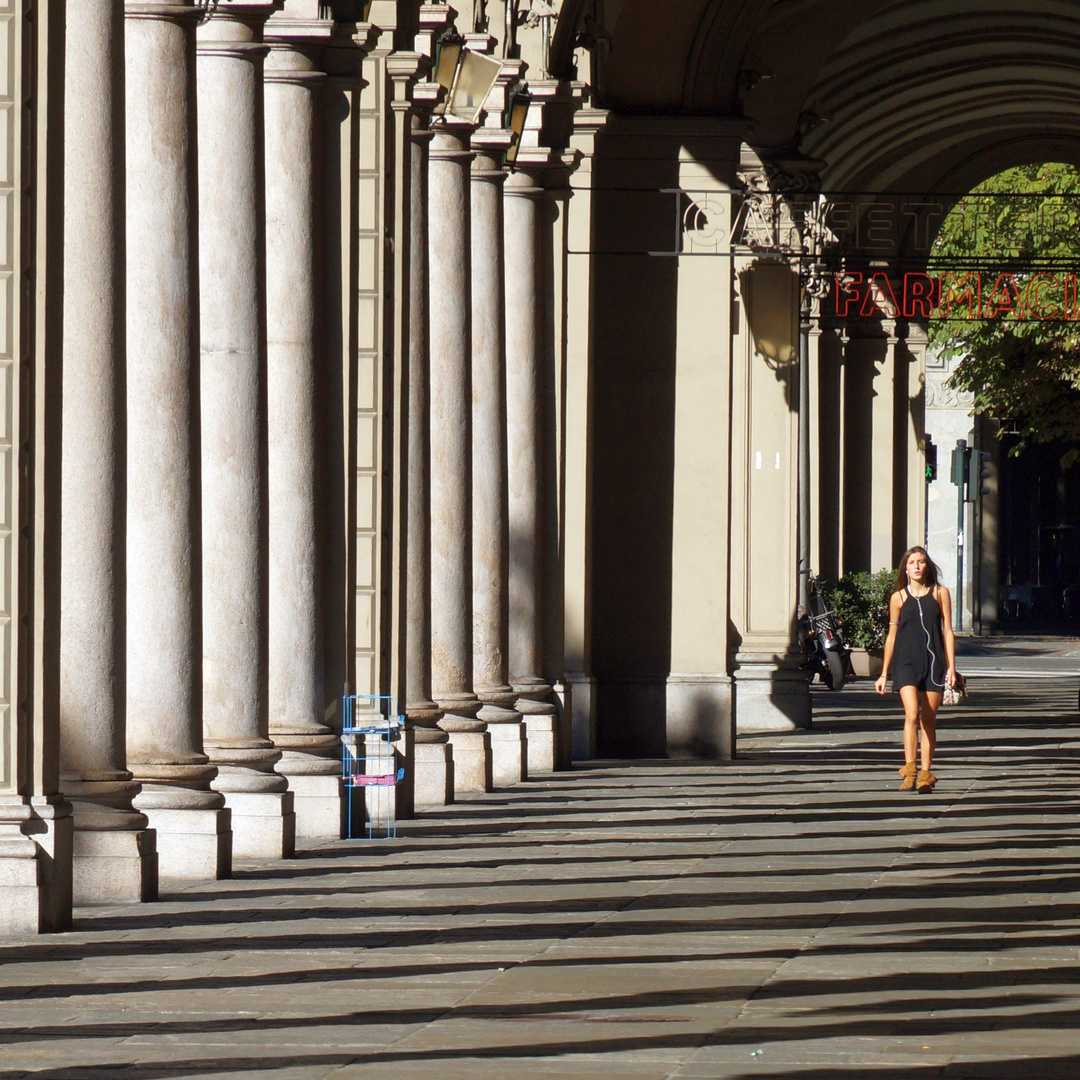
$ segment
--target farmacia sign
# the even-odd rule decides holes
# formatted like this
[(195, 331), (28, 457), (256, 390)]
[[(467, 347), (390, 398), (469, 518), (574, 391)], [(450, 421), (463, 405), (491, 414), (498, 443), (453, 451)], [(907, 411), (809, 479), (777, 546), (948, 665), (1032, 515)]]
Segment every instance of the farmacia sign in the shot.
[(978, 270), (932, 272), (907, 272), (900, 277), (881, 272), (835, 271), (832, 276), (833, 312), (839, 318), (998, 320), (1080, 320), (1080, 274), (1067, 272), (995, 273)]

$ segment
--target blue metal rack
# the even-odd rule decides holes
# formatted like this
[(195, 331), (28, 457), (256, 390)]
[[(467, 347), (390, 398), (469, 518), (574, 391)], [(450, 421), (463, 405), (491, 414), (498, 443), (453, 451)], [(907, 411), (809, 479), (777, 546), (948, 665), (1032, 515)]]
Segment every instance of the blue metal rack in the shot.
[(360, 838), (358, 833), (365, 828), (367, 839), (396, 837), (396, 788), (405, 776), (398, 747), (404, 731), (404, 717), (398, 713), (396, 698), (383, 696), (345, 695), (343, 700), (342, 756), (344, 785), (347, 793), (346, 832), (348, 839)]

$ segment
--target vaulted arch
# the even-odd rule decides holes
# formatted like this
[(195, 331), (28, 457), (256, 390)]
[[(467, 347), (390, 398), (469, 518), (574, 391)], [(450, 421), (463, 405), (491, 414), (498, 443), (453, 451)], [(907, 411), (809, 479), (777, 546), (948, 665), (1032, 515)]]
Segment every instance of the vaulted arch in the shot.
[[(763, 156), (800, 152), (826, 161), (823, 180), (831, 189), (935, 189), (973, 173), (966, 163), (979, 160), (978, 170), (996, 171), (1038, 152), (1036, 143), (1056, 148), (1052, 156), (1073, 158), (1072, 144), (1080, 140), (1080, 27), (1067, 0), (1044, 0), (1021, 4), (999, 0), (974, 7), (963, 0), (903, 0), (871, 9), (855, 0), (689, 0), (660, 6), (645, 0), (616, 0), (605, 5), (594, 99), (619, 113), (744, 117), (748, 122), (748, 143)], [(586, 0), (566, 0), (555, 36), (552, 65), (559, 71), (572, 68), (575, 40), (592, 8)]]

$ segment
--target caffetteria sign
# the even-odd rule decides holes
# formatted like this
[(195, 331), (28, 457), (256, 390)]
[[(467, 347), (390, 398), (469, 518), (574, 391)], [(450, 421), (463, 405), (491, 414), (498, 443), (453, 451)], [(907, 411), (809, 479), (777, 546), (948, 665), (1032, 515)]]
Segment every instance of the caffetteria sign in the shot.
[(837, 318), (890, 319), (1023, 320), (1080, 320), (1080, 272), (1046, 271), (1017, 274), (972, 269), (935, 272), (908, 272), (900, 276), (881, 272), (837, 271), (832, 274), (833, 312)]

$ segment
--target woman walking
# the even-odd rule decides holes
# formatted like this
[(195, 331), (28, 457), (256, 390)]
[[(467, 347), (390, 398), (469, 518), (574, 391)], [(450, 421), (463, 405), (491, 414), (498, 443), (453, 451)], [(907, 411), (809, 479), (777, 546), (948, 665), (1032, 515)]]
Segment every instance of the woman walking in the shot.
[[(878, 694), (886, 693), (888, 673), (893, 670), (893, 688), (899, 692), (905, 713), (904, 736), (905, 766), (900, 770), (902, 790), (917, 789), (919, 793), (931, 792), (937, 779), (930, 770), (936, 741), (936, 717), (945, 687), (955, 685), (955, 643), (952, 627), (951, 597), (948, 589), (938, 583), (939, 570), (922, 546), (914, 546), (906, 552), (901, 562), (889, 608), (890, 627), (884, 650), (882, 673), (875, 683)], [(921, 749), (921, 770), (916, 765), (917, 753)]]

